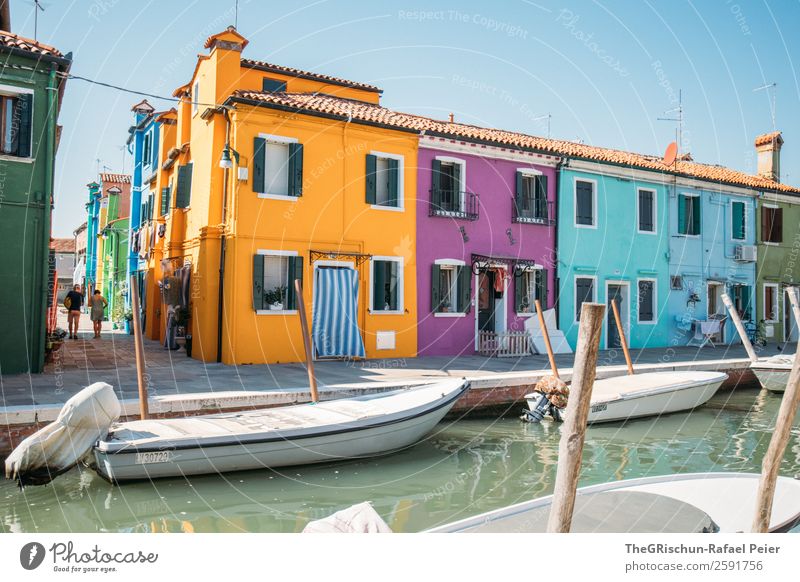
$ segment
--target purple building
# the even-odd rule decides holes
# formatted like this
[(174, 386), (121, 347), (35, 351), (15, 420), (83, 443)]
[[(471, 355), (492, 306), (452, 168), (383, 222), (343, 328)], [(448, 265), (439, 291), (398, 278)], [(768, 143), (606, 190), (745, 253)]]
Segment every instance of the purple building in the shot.
[(553, 306), (555, 285), (555, 209), (556, 170), (561, 158), (514, 149), (424, 135), (420, 140), (417, 213), (418, 351), (420, 355), (448, 355), (471, 354), (486, 350), (488, 342), (498, 340), (498, 334), (524, 330), (524, 321), (535, 314), (534, 300), (539, 299), (545, 309)]

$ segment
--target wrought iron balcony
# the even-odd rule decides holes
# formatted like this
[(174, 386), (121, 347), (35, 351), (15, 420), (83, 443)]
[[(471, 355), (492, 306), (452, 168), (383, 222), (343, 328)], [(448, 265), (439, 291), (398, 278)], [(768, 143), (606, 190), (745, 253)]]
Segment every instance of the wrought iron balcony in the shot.
[(461, 191), (445, 189), (431, 189), (431, 195), (429, 211), (429, 216), (452, 218), (464, 220), (474, 221), (479, 218), (479, 198), (478, 194), (466, 191)]
[(545, 225), (551, 225), (555, 224), (555, 211), (553, 202), (541, 198), (529, 197), (518, 199), (512, 199), (512, 222)]

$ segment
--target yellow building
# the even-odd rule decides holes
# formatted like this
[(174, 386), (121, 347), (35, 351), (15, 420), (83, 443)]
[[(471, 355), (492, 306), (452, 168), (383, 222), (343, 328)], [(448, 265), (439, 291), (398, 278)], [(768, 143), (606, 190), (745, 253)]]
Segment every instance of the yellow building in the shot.
[(300, 278), (317, 357), (401, 358), (417, 355), (415, 249), (417, 131), (383, 122), (392, 112), (379, 106), (381, 91), (370, 85), (242, 58), (247, 41), (231, 27), (205, 41), (209, 54), (200, 55), (191, 79), (174, 94), (181, 99), (163, 135), (156, 196), (168, 197), (167, 212), (155, 221), (163, 227), (163, 237), (157, 235), (151, 252), (146, 305), (148, 321), (160, 320), (160, 328), (147, 324), (150, 337), (163, 339), (165, 319), (156, 284), (161, 277), (160, 260), (169, 258), (175, 267), (190, 266), (191, 278), (182, 273), (190, 316), (193, 357), (232, 364), (292, 362), (303, 360), (303, 345), (293, 281)]

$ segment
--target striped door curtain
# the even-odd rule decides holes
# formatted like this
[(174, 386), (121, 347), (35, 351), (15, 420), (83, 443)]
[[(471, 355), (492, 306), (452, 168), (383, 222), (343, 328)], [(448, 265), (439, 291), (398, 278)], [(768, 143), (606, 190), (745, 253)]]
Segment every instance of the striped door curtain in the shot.
[(365, 358), (365, 349), (358, 325), (358, 289), (359, 285), (358, 274), (353, 268), (331, 268), (319, 267), (315, 273), (315, 293), (313, 306), (312, 329), (313, 342), (317, 357), (342, 357)]

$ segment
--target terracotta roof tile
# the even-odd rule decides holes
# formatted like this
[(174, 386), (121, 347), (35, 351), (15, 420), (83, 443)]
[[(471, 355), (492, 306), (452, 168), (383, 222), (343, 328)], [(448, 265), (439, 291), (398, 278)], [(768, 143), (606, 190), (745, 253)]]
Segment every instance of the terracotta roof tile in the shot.
[(603, 148), (569, 141), (546, 138), (508, 131), (434, 119), (412, 114), (394, 111), (378, 105), (321, 94), (273, 93), (238, 90), (231, 97), (304, 112), (319, 113), (397, 128), (402, 130), (423, 131), (437, 135), (521, 148), (551, 154), (679, 175), (761, 190), (769, 190), (800, 195), (800, 189), (764, 178), (715, 165), (703, 164), (687, 160), (677, 160), (674, 165), (666, 166), (660, 156), (652, 156), (608, 148)]
[(126, 184), (131, 182), (131, 176), (129, 175), (114, 173), (101, 173), (100, 176), (102, 182), (121, 183)]
[(75, 239), (71, 238), (55, 238), (50, 241), (50, 248), (57, 252), (64, 253), (75, 253)]
[(755, 146), (759, 146), (768, 144), (774, 141), (778, 141), (781, 145), (783, 143), (783, 139), (779, 130), (772, 132), (760, 135), (755, 138)]
[(14, 33), (0, 30), (0, 47), (4, 47), (15, 48), (41, 55), (46, 55), (58, 57), (63, 57), (62, 53), (55, 48), (35, 40), (20, 36)]
[(269, 70), (281, 74), (302, 78), (321, 81), (372, 92), (382, 93), (382, 89), (370, 84), (352, 81), (345, 79), (298, 69), (281, 65), (277, 65), (257, 60), (241, 58), (242, 66)]

